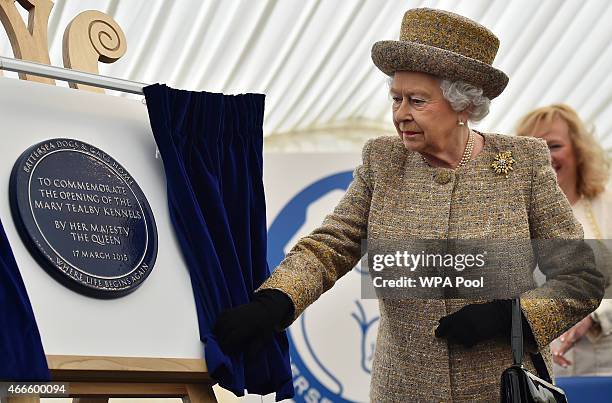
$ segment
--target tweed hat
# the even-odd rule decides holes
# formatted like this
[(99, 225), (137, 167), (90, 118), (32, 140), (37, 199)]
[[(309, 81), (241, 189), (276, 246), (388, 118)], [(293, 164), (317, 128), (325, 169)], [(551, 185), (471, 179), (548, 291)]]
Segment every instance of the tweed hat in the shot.
[(508, 82), (507, 74), (491, 66), (499, 47), (499, 39), (487, 28), (467, 18), (451, 12), (426, 8), (409, 9), (404, 15), (401, 28), (399, 41), (379, 41), (372, 46), (372, 60), (381, 71), (390, 76), (396, 71), (414, 71), (426, 73), (452, 80), (462, 80), (483, 89), (484, 95), (491, 99), (501, 94)]

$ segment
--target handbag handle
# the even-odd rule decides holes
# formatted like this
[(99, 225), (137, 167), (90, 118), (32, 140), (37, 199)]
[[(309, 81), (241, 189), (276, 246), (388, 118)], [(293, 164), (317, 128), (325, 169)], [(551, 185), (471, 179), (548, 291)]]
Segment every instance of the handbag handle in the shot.
[(522, 323), (522, 319), (520, 303), (520, 298), (516, 298), (512, 300), (512, 314), (511, 337), (511, 344), (513, 359), (513, 364), (518, 366), (522, 366), (523, 354), (523, 344)]
[[(522, 367), (524, 350), (523, 349), (522, 315), (521, 311), (520, 298), (516, 298), (512, 300), (512, 313), (511, 336), (511, 345), (514, 365)], [(542, 356), (539, 352), (535, 353), (530, 353), (531, 358), (539, 377), (552, 384), (552, 381)]]

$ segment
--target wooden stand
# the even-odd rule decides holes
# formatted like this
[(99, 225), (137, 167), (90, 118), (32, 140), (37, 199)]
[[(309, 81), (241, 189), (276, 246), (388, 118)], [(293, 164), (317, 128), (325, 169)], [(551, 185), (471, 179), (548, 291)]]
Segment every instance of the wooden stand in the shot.
[[(182, 398), (184, 403), (205, 403), (217, 401), (212, 388), (214, 381), (210, 378), (204, 361), (193, 359), (136, 358), (81, 356), (47, 356), (52, 382), (65, 382), (69, 384), (69, 391), (74, 403), (107, 403), (110, 397), (135, 398), (149, 397), (154, 398), (175, 397)], [(7, 398), (7, 403), (38, 403), (41, 398), (34, 396)]]
[[(69, 24), (64, 32), (63, 43), (63, 59), (65, 68), (83, 71), (98, 74), (98, 62), (113, 63), (124, 55), (127, 49), (127, 41), (121, 28), (115, 20), (105, 13), (95, 10), (88, 10), (77, 15)], [(50, 13), (54, 5), (52, 0), (0, 0), (0, 21), (7, 33), (15, 58), (50, 65), (47, 33)], [(55, 85), (55, 80), (48, 78), (19, 73), (19, 77), (23, 80), (35, 81)], [(70, 87), (104, 94), (104, 89), (70, 82)], [(28, 24), (23, 21), (16, 3), (28, 12)]]

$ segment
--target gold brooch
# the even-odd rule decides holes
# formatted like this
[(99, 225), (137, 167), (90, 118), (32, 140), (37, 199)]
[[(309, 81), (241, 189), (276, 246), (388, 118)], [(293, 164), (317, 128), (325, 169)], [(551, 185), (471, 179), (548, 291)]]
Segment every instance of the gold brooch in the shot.
[(512, 156), (511, 151), (506, 151), (497, 154), (494, 160), (491, 165), (496, 174), (504, 174), (507, 179), (509, 172), (513, 170), (512, 166), (516, 161)]

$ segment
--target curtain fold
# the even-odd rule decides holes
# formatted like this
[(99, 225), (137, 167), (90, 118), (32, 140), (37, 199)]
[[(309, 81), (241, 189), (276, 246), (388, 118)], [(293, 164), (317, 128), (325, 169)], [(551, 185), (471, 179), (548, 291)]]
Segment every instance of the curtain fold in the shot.
[(293, 397), (293, 389), (286, 332), (278, 333), (271, 342), (255, 353), (228, 356), (222, 352), (212, 332), (216, 317), (222, 310), (249, 302), (255, 289), (270, 275), (266, 259), (266, 231), (265, 200), (262, 177), (263, 171), (263, 133), (264, 95), (258, 94), (229, 95), (173, 89), (161, 84), (155, 84), (144, 88), (151, 127), (164, 164), (170, 215), (183, 256), (190, 272), (197, 313), (201, 340), (205, 345), (204, 354), (210, 374), (223, 387), (242, 397), (246, 388), (249, 393), (264, 394), (277, 392), (277, 400)]
[(50, 377), (46, 359), (36, 321), (26, 289), (1, 222), (0, 223), (0, 381), (48, 381)]

